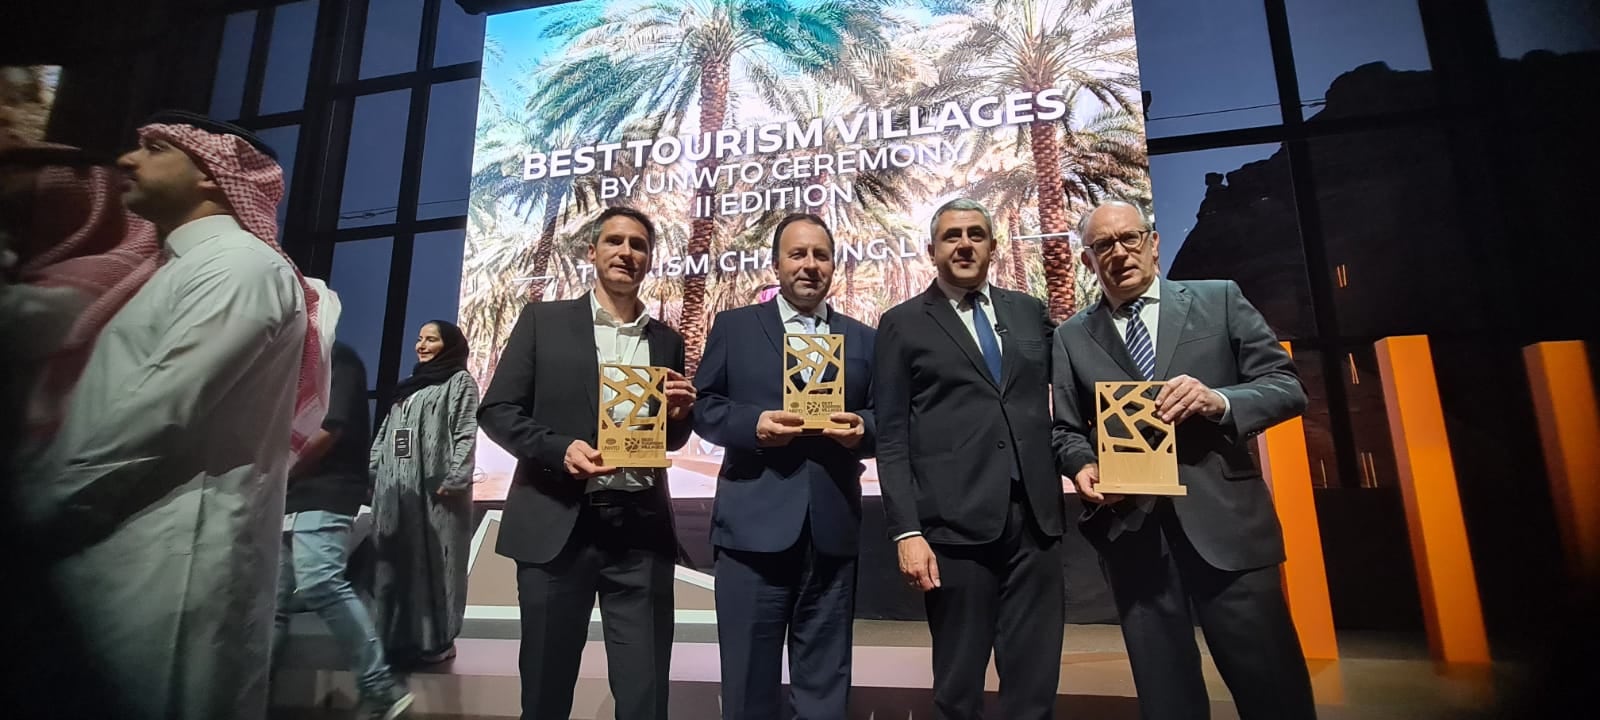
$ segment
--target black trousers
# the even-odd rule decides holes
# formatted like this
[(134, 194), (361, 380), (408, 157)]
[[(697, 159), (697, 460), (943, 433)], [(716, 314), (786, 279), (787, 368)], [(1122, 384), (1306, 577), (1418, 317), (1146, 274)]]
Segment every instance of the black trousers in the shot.
[(609, 673), (617, 720), (666, 720), (674, 614), (673, 594), (675, 550), (667, 508), (626, 501), (613, 507), (584, 506), (567, 545), (552, 562), (541, 564), (519, 563), (517, 575), (522, 634), (519, 659), (523, 720), (564, 720), (570, 716), (573, 695), (592, 610), (598, 595)]
[(998, 541), (976, 546), (932, 545), (942, 584), (924, 595), (932, 639), (935, 714), (939, 719), (962, 720), (981, 718), (986, 670), (992, 649), (1000, 681), (1001, 717), (1007, 720), (1052, 718), (1059, 678), (1064, 616), (1063, 574), (1059, 539), (1045, 536), (1032, 520), (1020, 493), (1010, 503), (1006, 525)]
[(1190, 544), (1168, 499), (1162, 498), (1141, 528), (1119, 537), (1103, 555), (1112, 585), (1144, 720), (1209, 719), (1210, 707), (1193, 630), (1196, 614), (1213, 660), (1232, 695), (1242, 720), (1295, 720), (1316, 718), (1308, 670), (1281, 588), (1279, 565), (1242, 571), (1223, 571), (1208, 564)]
[(794, 720), (842, 720), (846, 717), (851, 680), (854, 596), (857, 563), (855, 556), (839, 557), (816, 552), (808, 524), (794, 546), (781, 553), (763, 553), (717, 548), (715, 593), (721, 666), (723, 720), (770, 720), (781, 716), (781, 679), (785, 641), (788, 645), (791, 702)]

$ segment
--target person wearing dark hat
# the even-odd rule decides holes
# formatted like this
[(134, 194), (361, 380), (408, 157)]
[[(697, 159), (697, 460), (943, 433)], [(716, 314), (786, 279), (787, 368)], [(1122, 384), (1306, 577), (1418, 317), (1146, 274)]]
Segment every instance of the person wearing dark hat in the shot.
[(0, 336), (12, 350), (12, 369), (0, 382), (13, 407), (21, 408), (18, 431), (7, 436), (17, 441), (17, 463), (23, 463), (53, 435), (65, 401), (85, 363), (93, 341), (113, 313), (127, 301), (148, 276), (160, 247), (152, 225), (123, 208), (117, 200), (120, 177), (113, 160), (70, 146), (19, 140), (0, 132), (0, 241), (11, 253), (12, 261), (5, 271), (7, 283), (0, 295)]
[[(152, 228), (117, 203), (115, 162), (74, 147), (31, 141), (9, 132), (0, 121), (0, 341), (8, 350), (8, 371), (0, 374), (0, 407), (15, 409), (0, 415), (0, 475), (9, 481), (47, 440), (53, 417), (77, 376), (100, 325), (88, 318), (102, 316), (90, 308), (118, 308), (138, 285), (124, 282), (130, 272), (159, 249)], [(7, 564), (7, 584), (29, 591), (14, 594), (0, 620), (0, 636), (31, 649), (27, 663), (17, 663), (6, 676), (0, 702), (12, 717), (113, 717), (101, 677), (91, 670), (91, 655), (49, 584), (49, 561), (38, 552), (15, 553)], [(16, 521), (12, 502), (0, 509), (0, 547), (33, 548), (35, 541)], [(38, 688), (58, 681), (64, 671), (72, 674), (73, 694), (39, 693)]]
[(149, 265), (149, 280), (112, 316), (96, 339), (53, 441), (23, 479), (18, 498), (25, 526), (56, 559), (51, 578), (119, 697), (119, 718), (265, 718), (268, 702), (269, 657), (287, 470), (323, 420), (327, 388), (322, 339), (315, 322), (320, 297), (276, 246), (275, 208), (283, 192), (283, 174), (267, 146), (246, 131), (186, 113), (163, 113), (139, 129), (139, 146), (120, 159), (123, 204), (153, 224), (162, 249)]

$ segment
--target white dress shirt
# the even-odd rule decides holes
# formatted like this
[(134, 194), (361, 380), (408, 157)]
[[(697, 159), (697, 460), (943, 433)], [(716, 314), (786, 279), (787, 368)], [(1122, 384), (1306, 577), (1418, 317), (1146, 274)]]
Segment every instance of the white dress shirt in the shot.
[[(830, 334), (828, 321), (829, 313), (826, 303), (819, 304), (814, 313), (809, 316), (803, 314), (788, 301), (783, 295), (779, 294), (776, 299), (781, 319), (786, 333), (809, 334)], [(808, 328), (805, 320), (811, 317), (814, 321), (814, 327)]]
[[(646, 306), (633, 321), (624, 323), (599, 304), (597, 297), (592, 290), (590, 296), (595, 344), (598, 360), (602, 364), (616, 364), (642, 366), (650, 366), (650, 347), (644, 332), (651, 318)], [(648, 469), (624, 468), (612, 474), (593, 477), (587, 481), (586, 492), (605, 490), (639, 491), (653, 486), (654, 476)], [(627, 419), (633, 408), (633, 402), (622, 402), (612, 409), (612, 419), (619, 422)], [(608, 401), (616, 394), (603, 386), (601, 400)], [(608, 377), (620, 379), (621, 373), (611, 372)]]

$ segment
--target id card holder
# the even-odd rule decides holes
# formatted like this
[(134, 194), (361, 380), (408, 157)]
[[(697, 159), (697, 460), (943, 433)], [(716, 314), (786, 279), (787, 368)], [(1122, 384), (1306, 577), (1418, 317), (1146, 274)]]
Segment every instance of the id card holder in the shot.
[(396, 458), (404, 459), (412, 457), (413, 429), (409, 428), (398, 428), (393, 431), (393, 453)]

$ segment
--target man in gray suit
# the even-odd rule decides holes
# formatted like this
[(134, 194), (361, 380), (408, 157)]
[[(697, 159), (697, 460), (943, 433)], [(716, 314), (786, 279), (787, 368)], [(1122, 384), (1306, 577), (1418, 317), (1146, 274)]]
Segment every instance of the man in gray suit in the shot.
[[(1053, 444), (1058, 466), (1089, 506), (1079, 525), (1106, 561), (1144, 719), (1208, 718), (1209, 704), (1193, 630), (1197, 614), (1210, 652), (1244, 720), (1315, 718), (1314, 700), (1301, 648), (1281, 589), (1282, 537), (1269, 491), (1246, 446), (1264, 429), (1302, 413), (1307, 399), (1292, 362), (1263, 318), (1232, 281), (1172, 281), (1158, 277), (1159, 237), (1142, 208), (1112, 200), (1084, 215), (1078, 230), (1083, 240), (1082, 261), (1095, 271), (1104, 290), (1102, 300), (1056, 328), (1053, 349), (1054, 423)], [(1126, 498), (1100, 493), (1094, 434), (1095, 382), (1157, 380), (1167, 383), (1156, 400), (1159, 415), (1176, 426), (1177, 463), (1187, 496)]]

